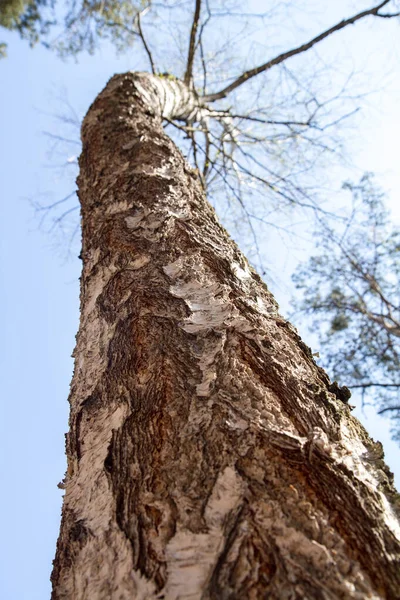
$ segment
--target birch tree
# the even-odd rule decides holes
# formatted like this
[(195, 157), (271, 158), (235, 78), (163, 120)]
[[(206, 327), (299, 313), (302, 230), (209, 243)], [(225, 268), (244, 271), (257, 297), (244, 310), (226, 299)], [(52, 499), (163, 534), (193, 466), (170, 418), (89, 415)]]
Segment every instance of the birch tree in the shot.
[[(398, 522), (399, 500), (380, 445), (373, 442), (349, 410), (347, 388), (339, 388), (314, 361), (310, 350), (280, 313), (270, 292), (218, 221), (204, 194), (211, 168), (231, 168), (239, 183), (247, 169), (251, 178), (259, 177), (235, 157), (240, 150), (240, 107), (229, 110), (216, 104), (250, 81), (359, 20), (369, 17), (386, 19), (398, 15), (389, 0), (345, 20), (306, 43), (237, 76), (230, 83), (200, 93), (193, 82), (193, 66), (201, 47), (202, 2), (196, 1), (183, 76), (127, 72), (113, 77), (91, 106), (83, 122), (78, 190), (82, 219), (81, 317), (70, 398), (70, 427), (66, 441), (68, 465), (61, 527), (52, 577), (54, 599), (163, 598), (167, 599), (234, 598), (399, 598), (400, 527)], [(191, 166), (165, 132), (162, 123), (182, 127), (193, 143)], [(276, 127), (258, 114), (247, 119)], [(217, 127), (220, 143), (214, 151)], [(203, 148), (202, 164), (195, 160)], [(192, 138), (203, 135), (202, 144)]]

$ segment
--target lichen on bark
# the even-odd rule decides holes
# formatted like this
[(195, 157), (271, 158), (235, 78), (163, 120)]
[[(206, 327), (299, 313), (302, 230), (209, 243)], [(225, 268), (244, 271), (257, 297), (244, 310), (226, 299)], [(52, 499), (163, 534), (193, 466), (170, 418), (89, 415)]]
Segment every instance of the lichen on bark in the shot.
[(80, 159), (79, 196), (82, 205), (83, 269), (81, 284), (81, 318), (70, 398), (71, 409), (67, 448), (68, 464), (62, 522), (52, 578), (54, 600), (158, 599), (299, 598), (399, 598), (400, 581), (399, 564), (400, 539), (392, 481), (361, 425), (351, 416), (349, 407), (329, 391), (330, 379), (315, 363), (293, 327), (279, 315), (275, 300), (219, 223), (205, 198), (197, 176), (162, 129), (162, 117), (179, 118), (205, 111), (181, 82), (164, 85), (150, 75), (129, 73), (115, 76), (91, 106), (82, 126), (83, 151)]

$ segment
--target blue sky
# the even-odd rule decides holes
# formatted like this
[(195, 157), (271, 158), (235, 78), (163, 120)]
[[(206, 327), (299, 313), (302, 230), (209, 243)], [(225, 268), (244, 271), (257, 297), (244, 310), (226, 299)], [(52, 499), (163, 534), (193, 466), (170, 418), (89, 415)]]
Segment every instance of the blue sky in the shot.
[[(0, 505), (2, 540), (0, 555), (0, 597), (9, 600), (42, 600), (50, 595), (49, 577), (58, 532), (62, 492), (57, 487), (65, 472), (64, 434), (67, 430), (68, 408), (67, 399), (73, 364), (70, 357), (78, 324), (80, 262), (76, 252), (66, 261), (62, 238), (56, 239), (38, 230), (38, 219), (34, 217), (31, 201), (39, 199), (44, 203), (59, 200), (73, 189), (73, 182), (64, 169), (53, 167), (58, 158), (49, 156), (49, 141), (42, 131), (57, 133), (59, 125), (51, 115), (60, 113), (60, 97), (67, 94), (70, 104), (82, 115), (113, 73), (139, 67), (134, 54), (117, 59), (111, 50), (103, 50), (94, 57), (82, 56), (77, 64), (62, 62), (49, 52), (39, 47), (32, 50), (14, 35), (1, 31), (2, 38), (9, 42), (9, 58), (0, 62), (2, 89), (0, 96), (1, 167), (0, 190), (1, 205), (0, 232), (1, 255), (0, 270), (0, 309), (2, 316), (2, 343), (0, 351), (0, 368), (2, 380), (0, 435), (1, 444), (0, 467), (2, 486)], [(400, 129), (398, 114), (400, 95), (400, 36), (390, 27), (390, 33), (378, 34), (368, 42), (362, 31), (354, 42), (371, 55), (368, 66), (380, 76), (385, 69), (389, 74), (380, 91), (371, 96), (351, 141), (351, 150), (359, 172), (369, 169), (381, 173), (380, 182), (389, 189), (396, 218), (400, 218), (399, 201), (400, 182), (398, 168)], [(399, 448), (389, 440), (387, 423), (371, 414), (365, 423), (372, 435), (384, 442), (388, 461), (400, 481)], [(277, 285), (278, 300), (284, 305), (286, 300), (278, 295), (287, 287)]]

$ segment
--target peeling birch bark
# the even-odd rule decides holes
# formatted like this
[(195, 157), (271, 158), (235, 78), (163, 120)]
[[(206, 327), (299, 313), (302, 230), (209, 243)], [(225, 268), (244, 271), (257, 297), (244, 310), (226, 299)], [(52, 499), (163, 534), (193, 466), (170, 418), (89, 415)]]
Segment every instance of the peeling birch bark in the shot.
[(89, 110), (82, 127), (83, 152), (80, 159), (79, 194), (82, 207), (83, 269), (81, 284), (81, 320), (75, 352), (75, 367), (70, 396), (70, 428), (67, 438), (68, 465), (61, 527), (52, 577), (54, 600), (94, 600), (315, 599), (400, 599), (400, 551), (399, 502), (379, 444), (374, 444), (343, 402), (327, 390), (330, 382), (292, 326), (279, 315), (275, 300), (216, 219), (191, 168), (162, 129), (162, 118), (202, 118), (208, 108), (196, 106), (196, 98), (179, 82), (160, 83), (155, 76), (130, 73), (113, 77)]

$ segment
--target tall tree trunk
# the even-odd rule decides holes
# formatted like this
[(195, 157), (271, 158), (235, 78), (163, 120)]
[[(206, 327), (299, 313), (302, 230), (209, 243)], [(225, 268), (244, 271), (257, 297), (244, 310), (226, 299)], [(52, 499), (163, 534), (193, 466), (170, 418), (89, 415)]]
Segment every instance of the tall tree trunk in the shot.
[(79, 194), (82, 207), (83, 271), (81, 282), (81, 320), (75, 353), (75, 368), (70, 397), (71, 412), (67, 446), (68, 463), (61, 529), (52, 578), (54, 600), (237, 599), (400, 598), (399, 527), (395, 513), (397, 498), (379, 444), (374, 444), (346, 405), (346, 392), (331, 384), (291, 325), (279, 316), (274, 298), (218, 222), (199, 185), (197, 176), (162, 129), (161, 117), (182, 118), (195, 109), (192, 95), (182, 93), (183, 84), (162, 88), (151, 75), (127, 73), (113, 78), (91, 107), (82, 127), (83, 151), (80, 159)]

